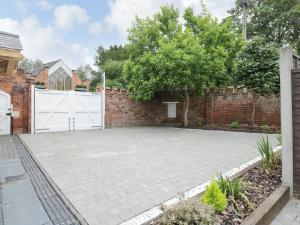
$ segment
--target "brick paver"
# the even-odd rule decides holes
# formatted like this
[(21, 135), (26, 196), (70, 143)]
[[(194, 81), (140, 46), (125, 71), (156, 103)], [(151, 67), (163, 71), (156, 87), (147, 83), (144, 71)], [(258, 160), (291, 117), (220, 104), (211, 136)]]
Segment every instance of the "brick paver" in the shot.
[(129, 128), (109, 129), (102, 131), (88, 131), (64, 133), (47, 133), (21, 136), (34, 155), (56, 184), (77, 210), (87, 221), (91, 225), (112, 225), (121, 223), (165, 201), (210, 179), (219, 172), (226, 171), (258, 156), (256, 148), (256, 142), (260, 134), (182, 129), (170, 128), (145, 127), (141, 128)]

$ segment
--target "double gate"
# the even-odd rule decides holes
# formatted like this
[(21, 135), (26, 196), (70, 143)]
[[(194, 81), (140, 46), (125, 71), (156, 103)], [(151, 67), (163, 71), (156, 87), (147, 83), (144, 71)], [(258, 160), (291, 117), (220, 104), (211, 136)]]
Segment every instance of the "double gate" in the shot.
[(11, 122), (11, 96), (8, 94), (0, 90), (0, 135), (8, 135), (10, 134)]
[(104, 129), (104, 93), (79, 92), (75, 91), (67, 91), (45, 90), (32, 88), (32, 133), (66, 131), (84, 130), (91, 129)]

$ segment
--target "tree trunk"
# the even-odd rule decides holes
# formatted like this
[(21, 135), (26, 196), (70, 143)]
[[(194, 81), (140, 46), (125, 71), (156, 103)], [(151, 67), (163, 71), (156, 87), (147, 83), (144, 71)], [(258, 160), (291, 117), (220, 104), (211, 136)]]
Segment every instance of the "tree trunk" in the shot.
[(188, 127), (188, 118), (189, 102), (189, 95), (187, 86), (185, 86), (184, 92), (185, 96), (184, 111), (184, 126), (187, 127)]
[(252, 110), (251, 123), (251, 127), (254, 128), (255, 120), (256, 107), (257, 99), (258, 101), (258, 96), (255, 94), (253, 94), (253, 106)]

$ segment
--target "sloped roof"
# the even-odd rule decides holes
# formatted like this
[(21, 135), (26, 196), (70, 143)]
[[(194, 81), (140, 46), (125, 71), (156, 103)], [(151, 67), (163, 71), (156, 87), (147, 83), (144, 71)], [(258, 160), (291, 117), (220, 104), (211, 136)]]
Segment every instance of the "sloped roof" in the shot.
[(31, 73), (33, 75), (31, 76), (35, 76), (40, 73), (40, 71), (46, 68), (48, 68), (48, 69), (55, 65), (56, 63), (60, 61), (61, 60), (55, 60), (57, 61), (50, 62), (39, 66), (28, 68), (25, 69), (26, 74), (27, 73)]
[(23, 50), (23, 48), (20, 40), (19, 35), (9, 33), (1, 31), (0, 32), (0, 48), (16, 50)]

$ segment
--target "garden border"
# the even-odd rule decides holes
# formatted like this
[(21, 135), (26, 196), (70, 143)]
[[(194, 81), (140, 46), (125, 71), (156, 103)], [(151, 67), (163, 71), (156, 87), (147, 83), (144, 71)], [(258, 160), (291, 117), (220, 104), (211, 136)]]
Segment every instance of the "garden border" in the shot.
[[(146, 225), (150, 224), (150, 222), (159, 216), (163, 213), (161, 206), (169, 207), (178, 203), (180, 200), (185, 199), (189, 199), (201, 194), (205, 191), (207, 186), (211, 183), (212, 180), (209, 180), (204, 183), (193, 188), (192, 189), (185, 192), (181, 195), (179, 195), (163, 203), (148, 210), (143, 213), (132, 218), (120, 224), (123, 225)], [(259, 156), (230, 170), (224, 173), (223, 172), (223, 176), (226, 176), (230, 178), (230, 179), (234, 179), (240, 176), (245, 173), (259, 164), (262, 160), (261, 156)], [(281, 151), (281, 146), (278, 146), (273, 149), (274, 153)]]
[(241, 225), (263, 225), (270, 224), (273, 220), (278, 214), (289, 200), (289, 187), (284, 185), (281, 185), (281, 186), (271, 193), (271, 195), (267, 198), (245, 219)]

